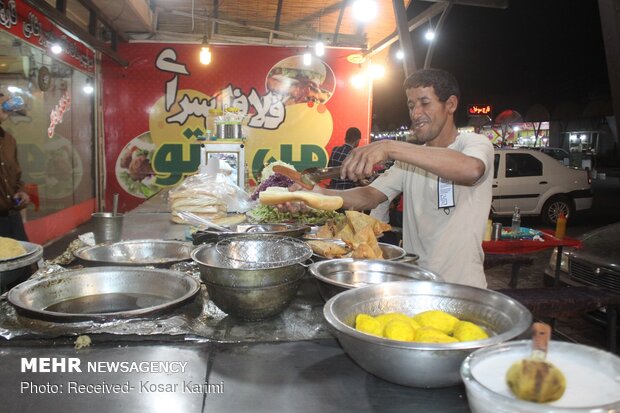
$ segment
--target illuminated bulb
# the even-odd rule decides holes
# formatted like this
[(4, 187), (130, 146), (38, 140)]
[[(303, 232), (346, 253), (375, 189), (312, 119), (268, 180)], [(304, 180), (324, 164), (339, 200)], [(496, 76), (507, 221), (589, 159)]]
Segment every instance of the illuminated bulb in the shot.
[(201, 64), (206, 65), (208, 65), (211, 61), (212, 56), (211, 53), (209, 46), (202, 46), (200, 52), (199, 59)]
[(368, 69), (369, 75), (372, 79), (382, 78), (385, 74), (385, 67), (381, 65), (377, 65), (371, 64)]
[(84, 85), (83, 90), (84, 93), (89, 95), (93, 93), (94, 91), (94, 89), (91, 83), (90, 84), (90, 80), (87, 80), (86, 84)]
[(404, 58), (404, 52), (402, 50), (398, 50), (396, 53), (396, 58), (400, 60), (403, 60)]
[(518, 131), (521, 129), (517, 126), (515, 126), (514, 129), (514, 131)]
[(303, 63), (305, 66), (309, 66), (310, 65), (312, 60), (310, 52), (305, 52), (303, 55)]
[(356, 0), (352, 6), (352, 11), (354, 16), (358, 21), (367, 22), (375, 18), (378, 10), (377, 3), (375, 0)]
[(435, 32), (431, 29), (429, 29), (425, 34), (425, 39), (428, 41), (433, 41), (435, 37)]
[(57, 44), (53, 44), (51, 47), (51, 49), (52, 53), (56, 54), (60, 54), (62, 52), (62, 48), (61, 46)]
[(11, 94), (17, 93), (21, 93), (23, 91), (18, 87), (12, 86), (8, 86), (7, 89)]
[(364, 86), (366, 79), (364, 75), (360, 74), (356, 74), (351, 77), (351, 84), (356, 88), (361, 88)]
[(315, 44), (315, 52), (316, 56), (320, 57), (324, 55), (325, 51), (325, 46), (323, 42), (320, 41)]

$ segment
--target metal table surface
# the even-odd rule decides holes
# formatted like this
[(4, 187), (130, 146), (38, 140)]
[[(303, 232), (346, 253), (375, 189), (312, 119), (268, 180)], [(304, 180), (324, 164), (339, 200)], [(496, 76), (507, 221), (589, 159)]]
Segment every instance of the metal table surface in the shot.
[[(334, 339), (315, 341), (250, 344), (181, 343), (177, 342), (161, 343), (95, 342), (92, 347), (76, 350), (68, 345), (50, 346), (46, 343), (35, 345), (27, 344), (0, 346), (0, 411), (5, 412), (185, 412), (326, 412), (337, 411), (374, 412), (469, 412), (463, 385), (439, 389), (416, 389), (389, 383), (367, 373), (352, 362), (342, 351)], [(78, 358), (81, 371), (51, 373), (22, 371), (22, 360), (40, 360), (44, 357)], [(131, 370), (133, 361), (141, 372), (107, 372), (114, 362), (127, 362), (126, 369)], [(153, 364), (146, 365), (141, 362), (172, 362), (168, 373), (156, 372)]]
[[(469, 412), (463, 385), (440, 389), (418, 389), (392, 384), (367, 373), (353, 362), (342, 350), (335, 339), (326, 338), (297, 341), (226, 343), (210, 341), (191, 341), (196, 337), (162, 336), (122, 336), (95, 334), (92, 347), (76, 350), (72, 347), (75, 337), (60, 337), (56, 339), (26, 339), (0, 340), (0, 412), (183, 412), (309, 412), (326, 411), (387, 412)], [(184, 240), (188, 226), (171, 223), (169, 213), (165, 212), (165, 197), (157, 196), (125, 215), (123, 239), (163, 238)], [(139, 363), (148, 361), (162, 363), (169, 362), (186, 363), (184, 372), (128, 371), (104, 372), (101, 366), (112, 366), (114, 362)], [(68, 364), (71, 357), (80, 363), (81, 372), (32, 372), (33, 363), (39, 363), (46, 358), (56, 358)], [(97, 363), (98, 371), (88, 371), (89, 363)]]

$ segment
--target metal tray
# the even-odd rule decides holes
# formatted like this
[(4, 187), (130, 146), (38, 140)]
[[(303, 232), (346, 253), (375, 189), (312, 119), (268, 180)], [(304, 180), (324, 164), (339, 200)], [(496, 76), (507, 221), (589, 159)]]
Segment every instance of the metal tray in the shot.
[[(409, 254), (402, 248), (391, 244), (383, 243), (378, 243), (379, 247), (382, 251), (384, 260), (405, 262), (408, 263), (415, 263), (420, 257), (416, 254)], [(331, 242), (346, 248), (349, 253), (351, 248), (343, 241), (339, 239), (304, 239), (307, 241), (312, 241), (316, 240), (320, 241)], [(333, 259), (322, 255), (314, 253), (315, 260), (318, 261)]]
[(46, 278), (25, 281), (9, 291), (7, 299), (21, 313), (36, 318), (61, 322), (71, 322), (88, 320), (101, 322), (116, 319), (138, 318), (160, 314), (180, 306), (194, 297), (200, 291), (200, 282), (181, 272), (162, 269), (156, 269), (117, 267), (101, 267), (99, 268), (86, 268), (61, 272)]
[(178, 262), (188, 260), (193, 249), (191, 243), (172, 240), (164, 240), (147, 239), (143, 240), (133, 240), (123, 241), (112, 244), (99, 244), (94, 246), (81, 248), (73, 253), (84, 264), (88, 266), (119, 265), (124, 266), (147, 266), (166, 267)]
[(25, 253), (9, 258), (0, 258), (0, 263), (17, 260), (21, 258), (25, 257), (37, 251), (37, 250), (42, 248), (40, 245), (24, 241), (18, 241), (24, 248), (26, 251)]

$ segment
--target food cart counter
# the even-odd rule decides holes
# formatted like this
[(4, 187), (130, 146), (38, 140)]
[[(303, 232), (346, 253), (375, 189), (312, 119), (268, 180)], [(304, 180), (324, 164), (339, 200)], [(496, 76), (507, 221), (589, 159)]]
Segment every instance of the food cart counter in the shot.
[[(337, 411), (381, 412), (404, 411), (469, 412), (463, 385), (437, 389), (425, 389), (406, 387), (387, 382), (368, 373), (355, 364), (343, 351), (336, 340), (325, 334), (318, 335), (316, 339), (288, 340), (276, 336), (271, 340), (214, 340), (194, 335), (177, 335), (91, 334), (93, 345), (77, 350), (73, 347), (75, 336), (49, 337), (18, 336), (11, 339), (0, 339), (0, 397), (3, 411), (31, 411), (158, 412), (252, 411), (257, 412), (290, 411)], [(165, 196), (157, 196), (125, 216), (123, 237), (137, 239), (153, 237), (184, 239), (187, 226), (172, 223), (165, 204)], [(324, 304), (316, 290), (309, 299), (307, 293), (302, 300), (319, 312)], [(227, 316), (226, 329), (233, 330), (237, 328)], [(307, 286), (317, 289), (312, 279), (307, 281)], [(318, 331), (326, 326), (315, 326)]]

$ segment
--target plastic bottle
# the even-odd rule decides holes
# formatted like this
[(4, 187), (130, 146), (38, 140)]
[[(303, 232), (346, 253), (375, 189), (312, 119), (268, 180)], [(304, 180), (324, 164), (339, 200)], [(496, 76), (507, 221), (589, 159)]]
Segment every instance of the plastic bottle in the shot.
[(512, 223), (511, 232), (512, 238), (519, 238), (520, 231), (521, 225), (521, 220), (520, 211), (517, 205), (515, 205), (515, 206), (512, 218)]
[(485, 234), (483, 240), (484, 241), (489, 241), (491, 240), (492, 232), (492, 220), (490, 219), (488, 219)]
[(556, 222), (555, 237), (559, 239), (563, 239), (565, 235), (566, 231), (566, 228), (567, 220), (564, 214), (565, 213), (560, 213), (559, 217), (558, 217)]
[(6, 112), (12, 112), (20, 110), (24, 108), (25, 104), (24, 99), (20, 96), (13, 96), (9, 98), (9, 99), (2, 103), (1, 108)]

